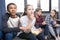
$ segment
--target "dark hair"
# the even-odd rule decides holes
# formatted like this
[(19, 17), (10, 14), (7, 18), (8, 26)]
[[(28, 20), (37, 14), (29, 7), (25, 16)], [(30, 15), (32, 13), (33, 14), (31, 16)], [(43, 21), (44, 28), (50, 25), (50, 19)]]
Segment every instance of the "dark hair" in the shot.
[(15, 5), (17, 7), (15, 3), (9, 3), (7, 6), (7, 11), (9, 11), (9, 6), (11, 5)]
[(43, 9), (37, 8), (36, 8), (35, 12), (39, 12), (38, 11)]
[(29, 4), (25, 6), (23, 16), (28, 14), (26, 12), (28, 7), (29, 6), (33, 6)]

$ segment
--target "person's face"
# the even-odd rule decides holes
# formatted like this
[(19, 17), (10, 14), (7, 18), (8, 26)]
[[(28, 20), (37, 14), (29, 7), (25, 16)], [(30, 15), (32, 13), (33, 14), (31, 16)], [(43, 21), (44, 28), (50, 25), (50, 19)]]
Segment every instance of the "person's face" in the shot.
[(42, 10), (39, 10), (37, 13), (37, 15), (40, 15), (38, 16), (42, 15)]
[(33, 6), (28, 6), (26, 12), (28, 16), (32, 16), (30, 15), (35, 13), (34, 12)]
[(16, 5), (10, 5), (8, 9), (10, 10), (8, 11), (12, 16), (15, 15), (16, 15), (17, 8)]
[(50, 13), (52, 17), (55, 16), (55, 12), (54, 11), (50, 11), (52, 12)]

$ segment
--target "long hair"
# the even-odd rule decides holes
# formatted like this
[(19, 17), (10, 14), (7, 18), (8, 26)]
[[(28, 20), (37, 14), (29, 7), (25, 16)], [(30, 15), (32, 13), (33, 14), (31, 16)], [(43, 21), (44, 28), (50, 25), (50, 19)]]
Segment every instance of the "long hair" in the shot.
[(57, 11), (54, 9), (55, 10), (51, 10), (55, 12), (55, 15), (52, 17), (55, 21), (57, 17)]
[(26, 12), (28, 7), (29, 6), (33, 6), (29, 4), (25, 6), (23, 16), (28, 14)]

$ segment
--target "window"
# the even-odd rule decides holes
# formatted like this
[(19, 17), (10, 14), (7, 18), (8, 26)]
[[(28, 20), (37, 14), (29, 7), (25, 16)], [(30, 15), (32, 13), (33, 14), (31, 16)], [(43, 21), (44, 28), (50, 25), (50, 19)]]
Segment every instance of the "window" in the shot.
[(58, 11), (58, 7), (59, 9), (58, 4), (58, 0), (51, 0), (51, 9), (53, 10), (54, 9)]
[(37, 7), (37, 0), (27, 0), (27, 4), (29, 4), (33, 5), (34, 9), (34, 11)]
[(44, 11), (49, 11), (49, 0), (40, 0), (40, 6), (43, 12)]
[(11, 3), (15, 3), (17, 6), (17, 12), (24, 12), (24, 0), (5, 0), (6, 6), (7, 8), (7, 4)]

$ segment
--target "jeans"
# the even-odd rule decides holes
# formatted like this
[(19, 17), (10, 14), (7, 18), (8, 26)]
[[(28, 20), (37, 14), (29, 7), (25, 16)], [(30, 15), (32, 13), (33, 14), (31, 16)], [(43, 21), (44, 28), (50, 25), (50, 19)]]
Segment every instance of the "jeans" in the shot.
[(5, 40), (11, 40), (18, 34), (14, 32), (12, 33), (6, 33), (5, 36)]
[(53, 22), (55, 21), (51, 21), (48, 28), (49, 28), (49, 31), (54, 38), (56, 35), (56, 34), (53, 27)]
[(37, 39), (40, 40), (45, 40), (45, 37), (43, 32), (41, 33), (38, 35), (37, 34)]
[(48, 30), (48, 25), (35, 25), (36, 28), (40, 28), (44, 29), (44, 32), (45, 36), (48, 36), (49, 31)]
[(30, 32), (31, 33), (23, 33), (25, 32), (21, 33), (18, 37), (23, 38), (21, 39), (32, 40), (37, 40), (35, 39), (41, 40), (45, 40), (44, 35), (45, 34), (40, 33), (40, 34), (36, 36)]
[(3, 35), (2, 31), (0, 31), (0, 40), (2, 39)]
[(57, 27), (56, 30), (57, 35), (59, 35), (60, 33), (60, 27)]

